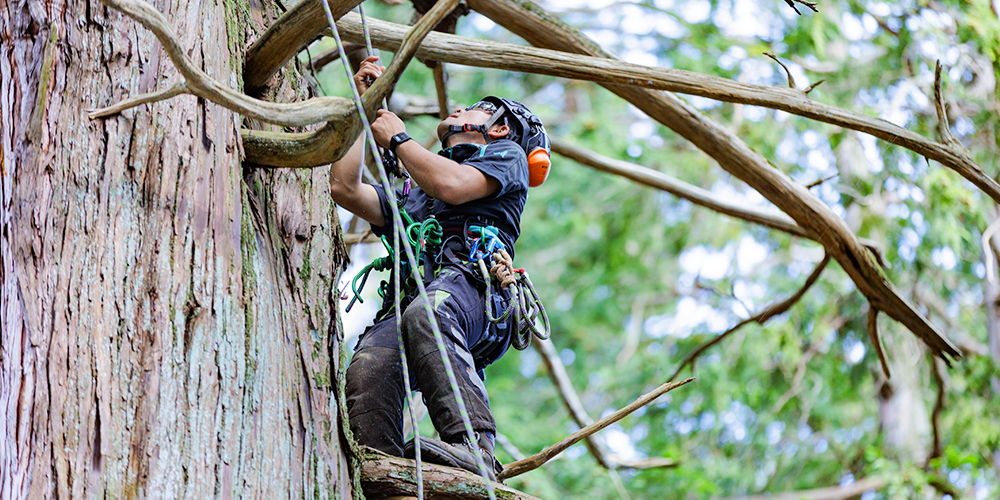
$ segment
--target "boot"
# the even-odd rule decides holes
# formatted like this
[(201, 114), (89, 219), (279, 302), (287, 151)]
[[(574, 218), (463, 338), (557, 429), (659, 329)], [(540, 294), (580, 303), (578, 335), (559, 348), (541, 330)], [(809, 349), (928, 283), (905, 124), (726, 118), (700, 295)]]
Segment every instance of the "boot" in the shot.
[[(448, 443), (432, 438), (424, 437), (420, 439), (422, 459), (435, 464), (464, 469), (478, 475), (480, 472), (476, 457), (477, 453), (481, 456), (486, 466), (486, 477), (492, 482), (496, 482), (496, 475), (503, 471), (503, 467), (493, 456), (494, 444), (482, 434), (477, 433), (477, 444), (470, 443), (467, 436), (462, 435), (462, 441), (457, 443)], [(404, 449), (404, 458), (415, 459), (415, 449), (414, 440), (406, 442)]]

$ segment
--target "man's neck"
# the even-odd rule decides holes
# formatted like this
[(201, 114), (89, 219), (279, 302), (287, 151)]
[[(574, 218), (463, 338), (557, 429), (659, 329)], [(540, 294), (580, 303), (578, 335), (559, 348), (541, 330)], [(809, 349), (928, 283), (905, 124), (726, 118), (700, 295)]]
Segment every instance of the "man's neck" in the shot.
[(460, 144), (474, 144), (485, 145), (486, 142), (482, 134), (475, 132), (461, 132), (448, 137), (446, 144), (442, 144), (442, 148), (445, 149)]

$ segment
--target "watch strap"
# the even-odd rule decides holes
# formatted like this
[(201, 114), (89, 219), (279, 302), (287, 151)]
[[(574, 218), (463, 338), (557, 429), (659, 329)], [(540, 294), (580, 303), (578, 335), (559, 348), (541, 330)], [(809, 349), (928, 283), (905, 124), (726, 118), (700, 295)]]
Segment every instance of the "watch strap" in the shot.
[(396, 134), (390, 139), (389, 149), (395, 156), (397, 147), (401, 144), (412, 139), (406, 132), (401, 132)]

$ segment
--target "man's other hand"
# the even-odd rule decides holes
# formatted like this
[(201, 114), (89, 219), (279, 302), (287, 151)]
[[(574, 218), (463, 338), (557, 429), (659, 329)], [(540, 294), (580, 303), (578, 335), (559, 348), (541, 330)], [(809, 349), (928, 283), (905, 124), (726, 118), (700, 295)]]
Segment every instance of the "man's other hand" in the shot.
[(396, 114), (384, 109), (379, 109), (377, 113), (377, 117), (375, 121), (371, 123), (371, 128), (375, 139), (378, 144), (386, 149), (389, 145), (392, 137), (401, 132), (405, 132), (406, 128), (404, 123)]
[(360, 94), (364, 94), (372, 83), (385, 71), (386, 67), (375, 64), (380, 58), (374, 55), (368, 57), (361, 63), (360, 68), (354, 76), (354, 80)]

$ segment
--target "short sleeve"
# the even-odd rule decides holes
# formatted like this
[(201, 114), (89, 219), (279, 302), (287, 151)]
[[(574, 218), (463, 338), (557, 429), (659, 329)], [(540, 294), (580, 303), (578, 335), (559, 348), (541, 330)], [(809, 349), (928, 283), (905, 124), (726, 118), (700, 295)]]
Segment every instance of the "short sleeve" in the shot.
[(380, 185), (372, 184), (378, 196), (384, 219), (382, 226), (371, 225), (372, 233), (380, 237), (384, 235), (391, 235), (392, 220), (391, 217), (391, 206), (384, 188)]
[(486, 175), (499, 181), (501, 188), (496, 196), (498, 197), (508, 193), (528, 188), (528, 169), (526, 156), (520, 146), (511, 140), (500, 139), (489, 144), (467, 159), (463, 163), (478, 169)]

